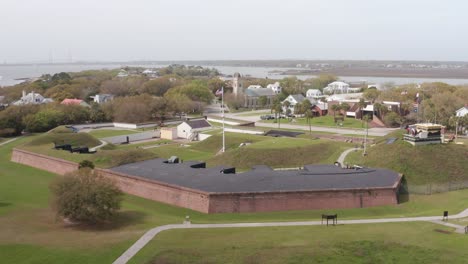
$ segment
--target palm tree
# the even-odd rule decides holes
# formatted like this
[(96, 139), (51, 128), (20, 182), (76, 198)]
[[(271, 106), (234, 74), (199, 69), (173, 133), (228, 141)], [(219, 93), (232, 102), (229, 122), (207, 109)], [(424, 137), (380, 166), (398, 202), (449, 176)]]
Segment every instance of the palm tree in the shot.
[(349, 104), (347, 103), (341, 103), (341, 111), (342, 109), (345, 113), (344, 112), (344, 117), (346, 117), (346, 112), (351, 108)]
[(364, 101), (365, 100), (361, 98), (357, 104), (358, 104), (361, 116), (360, 120), (361, 119), (362, 121), (363, 117), (363, 110), (367, 105), (368, 104)]
[(336, 112), (339, 112), (341, 110), (341, 106), (339, 104), (335, 104), (331, 106), (331, 108), (334, 114), (334, 118), (336, 116)]

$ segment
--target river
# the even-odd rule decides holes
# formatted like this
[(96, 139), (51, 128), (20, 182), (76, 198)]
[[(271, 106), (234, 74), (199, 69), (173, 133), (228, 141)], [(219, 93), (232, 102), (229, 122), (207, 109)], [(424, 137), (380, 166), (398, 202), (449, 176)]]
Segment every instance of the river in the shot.
[[(21, 78), (32, 78), (41, 76), (43, 74), (52, 74), (62, 72), (77, 72), (85, 70), (100, 69), (113, 69), (128, 66), (138, 66), (148, 68), (162, 67), (166, 65), (150, 64), (84, 64), (53, 64), (9, 65), (0, 65), (0, 86), (7, 86), (17, 84), (22, 82)], [(340, 76), (341, 80), (349, 82), (363, 81), (374, 84), (380, 84), (390, 82), (397, 84), (432, 82), (443, 82), (454, 85), (463, 84), (468, 84), (468, 79), (423, 78), (412, 78), (390, 77)], [(270, 73), (272, 71), (284, 71), (292, 69), (290, 68), (258, 67), (244, 67), (222, 66), (215, 66), (221, 73), (231, 75), (236, 72), (253, 77), (275, 79), (281, 79), (287, 76)], [(298, 78), (302, 80), (315, 77), (314, 75), (299, 75)]]

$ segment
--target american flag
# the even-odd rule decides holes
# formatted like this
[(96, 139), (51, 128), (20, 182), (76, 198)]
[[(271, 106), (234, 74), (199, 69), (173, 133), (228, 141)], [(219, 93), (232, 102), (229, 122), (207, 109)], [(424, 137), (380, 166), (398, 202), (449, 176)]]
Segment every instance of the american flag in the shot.
[(216, 97), (217, 96), (223, 95), (224, 91), (224, 89), (222, 86), (222, 88), (217, 90), (215, 93)]

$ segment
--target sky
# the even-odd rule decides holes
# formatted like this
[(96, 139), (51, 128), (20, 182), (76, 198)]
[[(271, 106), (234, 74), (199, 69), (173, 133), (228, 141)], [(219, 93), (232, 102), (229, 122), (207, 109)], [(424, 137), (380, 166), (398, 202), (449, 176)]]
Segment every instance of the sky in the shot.
[(290, 0), (196, 0), (0, 0), (0, 63), (92, 61), (173, 60), (313, 59), (352, 60), (391, 60), (468, 61), (468, 1), (458, 0)]

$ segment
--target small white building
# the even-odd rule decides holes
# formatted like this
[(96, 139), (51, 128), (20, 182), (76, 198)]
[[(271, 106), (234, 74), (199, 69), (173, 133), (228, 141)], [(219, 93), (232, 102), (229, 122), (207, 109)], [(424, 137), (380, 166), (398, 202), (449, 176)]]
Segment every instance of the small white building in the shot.
[(117, 77), (124, 78), (124, 77), (128, 77), (128, 75), (129, 75), (127, 71), (123, 69), (121, 69), (118, 74)]
[[(291, 113), (295, 113), (295, 107), (296, 105), (301, 103), (305, 100), (309, 100), (313, 106), (316, 102), (316, 101), (310, 98), (307, 98), (305, 97), (301, 94), (295, 94), (293, 95), (289, 95), (286, 99), (282, 101), (283, 108), (283, 112), (287, 113), (287, 109), (289, 109)], [(283, 105), (285, 105), (285, 102), (289, 102), (289, 108), (287, 108)]]
[(468, 114), (468, 106), (465, 106), (461, 108), (456, 111), (456, 116), (459, 117), (463, 117)]
[(113, 100), (114, 96), (115, 95), (107, 94), (97, 94), (93, 96), (90, 96), (90, 98), (92, 98), (94, 102), (99, 104), (107, 102)]
[(179, 125), (177, 127), (177, 136), (180, 138), (184, 138), (190, 140), (198, 140), (198, 133), (212, 128), (211, 124), (205, 119), (197, 119), (195, 120), (191, 120), (185, 121)]
[(309, 98), (315, 98), (315, 99), (319, 98), (323, 96), (322, 92), (318, 89), (308, 89), (306, 93), (306, 97)]
[(54, 101), (50, 98), (45, 98), (40, 94), (33, 91), (27, 94), (25, 93), (27, 92), (23, 91), (21, 99), (12, 103), (14, 105), (19, 105), (38, 104), (44, 104), (53, 102)]
[(267, 89), (272, 89), (275, 94), (280, 94), (282, 90), (282, 87), (281, 87), (279, 82), (275, 82), (274, 84), (269, 84), (267, 85)]
[(328, 86), (324, 88), (323, 91), (326, 94), (344, 94), (348, 93), (348, 89), (350, 88), (349, 84), (340, 81), (336, 81), (326, 85)]

